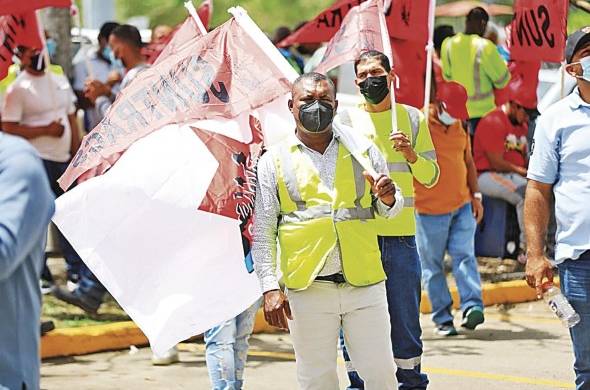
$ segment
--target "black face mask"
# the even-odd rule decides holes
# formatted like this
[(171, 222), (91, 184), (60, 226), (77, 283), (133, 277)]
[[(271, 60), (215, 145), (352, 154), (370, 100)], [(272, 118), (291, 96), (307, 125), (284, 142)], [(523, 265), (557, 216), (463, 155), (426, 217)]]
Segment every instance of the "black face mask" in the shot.
[(334, 115), (334, 109), (329, 103), (316, 100), (300, 107), (299, 114), (299, 119), (303, 127), (310, 132), (320, 132), (327, 128), (332, 122)]
[(363, 82), (359, 83), (360, 91), (367, 101), (372, 104), (378, 104), (383, 101), (388, 94), (389, 93), (389, 89), (387, 80), (387, 76), (379, 76), (377, 77), (370, 77), (366, 78)]
[(42, 54), (43, 53), (38, 53), (30, 57), (31, 62), (30, 67), (31, 68), (36, 71), (41, 71), (45, 70), (46, 64), (45, 65), (45, 60)]

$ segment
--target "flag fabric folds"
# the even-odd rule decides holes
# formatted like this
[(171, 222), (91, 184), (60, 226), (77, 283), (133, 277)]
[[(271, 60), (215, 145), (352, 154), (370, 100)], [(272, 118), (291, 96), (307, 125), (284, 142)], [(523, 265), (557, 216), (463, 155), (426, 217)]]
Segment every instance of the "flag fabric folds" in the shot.
[(125, 150), (135, 141), (168, 124), (195, 120), (233, 118), (257, 108), (286, 94), (290, 89), (290, 83), (257, 44), (240, 27), (233, 18), (204, 37), (195, 37), (173, 51), (165, 58), (158, 59), (157, 64), (144, 71), (121, 93), (101, 123), (85, 137), (79, 150), (59, 182), (63, 189), (68, 188), (82, 173), (96, 168), (100, 174), (110, 167), (109, 158)]
[(371, 50), (376, 50), (384, 53), (384, 40), (389, 39), (387, 31), (381, 31), (380, 14), (382, 12), (381, 3), (382, 0), (371, 0), (362, 4), (352, 8), (347, 14), (339, 30), (330, 41), (328, 45), (324, 56), (322, 60), (315, 70), (320, 73), (324, 73), (345, 63), (353, 61), (359, 57), (361, 53)]
[[(178, 45), (124, 90), (107, 115), (106, 121), (89, 135), (91, 141), (83, 152), (88, 165), (71, 166), (70, 180), (87, 166), (112, 166), (105, 174), (101, 172), (67, 192), (57, 200), (54, 221), (92, 271), (147, 336), (154, 351), (161, 354), (175, 344), (237, 315), (258, 299), (261, 293), (250, 252), (251, 228), (256, 177), (254, 168), (262, 151), (263, 136), (266, 143), (277, 142), (294, 129), (286, 99), (296, 74), (246, 14), (237, 16), (205, 36), (176, 34)], [(146, 103), (138, 99), (140, 89), (154, 93), (163, 88), (170, 88), (172, 96), (161, 95), (149, 111), (141, 111)], [(181, 99), (190, 100), (191, 110), (186, 109)], [(195, 93), (188, 94), (182, 83), (187, 83)], [(150, 117), (147, 126), (138, 116)], [(127, 104), (132, 99), (133, 108), (120, 109)], [(117, 122), (115, 133), (107, 129)], [(159, 119), (159, 114), (168, 116), (168, 120)]]

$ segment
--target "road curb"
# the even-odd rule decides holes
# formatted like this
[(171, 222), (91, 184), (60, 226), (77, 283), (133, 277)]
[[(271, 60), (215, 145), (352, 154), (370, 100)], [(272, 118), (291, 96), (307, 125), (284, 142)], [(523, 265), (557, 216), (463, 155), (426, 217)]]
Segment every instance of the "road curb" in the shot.
[[(139, 346), (144, 346), (149, 343), (143, 332), (131, 321), (111, 324), (58, 329), (50, 332), (41, 339), (41, 358), (48, 358), (81, 355), (105, 351), (124, 349), (132, 345)], [(536, 300), (535, 290), (527, 286), (526, 281), (508, 281), (510, 282), (487, 283), (483, 285), (482, 290), (484, 305), (489, 306), (497, 304), (518, 303)], [(257, 314), (253, 333), (266, 333), (277, 332), (277, 330), (266, 323), (261, 309)], [(422, 313), (429, 313), (432, 309), (426, 293), (422, 291), (422, 301), (420, 309)], [(458, 309), (459, 295), (456, 287), (451, 287), (450, 291), (453, 298), (453, 306)]]
[[(489, 306), (499, 304), (512, 304), (533, 301), (537, 299), (535, 290), (527, 285), (526, 281), (522, 280), (493, 283), (485, 283), (482, 287), (482, 295), (484, 306)], [(431, 304), (425, 291), (423, 289), (420, 309), (421, 313), (426, 314), (431, 312)], [(452, 286), (450, 290), (453, 301), (453, 308), (459, 309), (459, 294), (456, 286)], [(557, 279), (554, 284), (559, 285), (559, 281)]]

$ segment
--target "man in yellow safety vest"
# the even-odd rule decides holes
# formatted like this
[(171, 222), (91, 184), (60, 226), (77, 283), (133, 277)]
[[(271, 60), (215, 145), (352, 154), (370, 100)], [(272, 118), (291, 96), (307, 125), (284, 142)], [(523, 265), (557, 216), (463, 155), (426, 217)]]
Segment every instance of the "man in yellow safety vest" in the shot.
[[(369, 389), (380, 390), (397, 390), (394, 359), (391, 346), (384, 273), (377, 241), (375, 213), (388, 218), (397, 214), (403, 205), (403, 198), (389, 177), (386, 162), (375, 146), (369, 142), (353, 156), (343, 138), (333, 132), (332, 123), (337, 104), (334, 86), (326, 76), (316, 73), (306, 73), (294, 82), (289, 106), (296, 122), (295, 134), (269, 150), (260, 160), (257, 169), (258, 179), (254, 217), (252, 254), (264, 294), (264, 311), (266, 319), (271, 325), (290, 330), (296, 356), (298, 382), (302, 390), (319, 389), (334, 390), (339, 389), (337, 371), (337, 342), (340, 330), (344, 329), (351, 354), (359, 362), (357, 366)], [(275, 270), (278, 256), (286, 293), (281, 292)], [(369, 166), (378, 174), (371, 176), (364, 170)]]
[[(352, 126), (355, 131), (363, 134), (375, 143), (385, 157), (392, 179), (400, 186), (404, 199), (404, 207), (399, 216), (392, 220), (377, 218), (378, 233), (383, 265), (387, 276), (386, 286), (391, 325), (391, 339), (397, 368), (397, 377), (401, 389), (425, 389), (428, 383), (427, 376), (421, 372), (422, 345), (419, 312), (421, 293), (421, 267), (415, 240), (416, 226), (414, 210), (414, 179), (429, 189), (438, 182), (439, 172), (434, 148), (425, 118), (417, 108), (396, 103), (397, 129), (392, 130), (392, 103), (389, 87), (396, 77), (385, 54), (373, 50), (363, 53), (355, 63), (356, 80), (365, 101), (360, 107), (346, 110), (338, 116), (337, 121)], [(354, 360), (348, 365), (351, 388), (364, 388), (353, 369), (360, 363)]]
[(447, 38), (443, 43), (441, 51), (441, 57), (443, 76), (446, 80), (457, 82), (465, 87), (468, 93), (467, 107), (469, 115), (469, 125), (470, 135), (474, 135), (477, 124), (482, 117), (496, 108), (494, 90), (504, 88), (510, 82), (510, 73), (504, 60), (500, 55), (495, 45), (483, 37), (489, 20), (489, 14), (481, 7), (475, 7), (467, 14), (465, 33), (459, 33), (452, 37)]

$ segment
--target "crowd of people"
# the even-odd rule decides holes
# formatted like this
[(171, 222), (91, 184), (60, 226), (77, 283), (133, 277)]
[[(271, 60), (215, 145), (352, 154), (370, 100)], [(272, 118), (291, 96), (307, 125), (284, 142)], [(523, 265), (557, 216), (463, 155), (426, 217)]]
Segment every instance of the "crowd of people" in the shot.
[[(325, 49), (320, 45), (280, 48), (280, 52), (301, 75), (293, 84), (289, 106), (297, 126), (291, 138), (267, 150), (258, 163), (252, 254), (264, 296), (243, 313), (205, 332), (206, 358), (213, 389), (242, 389), (248, 344), (256, 312), (262, 306), (267, 323), (290, 332), (296, 356), (298, 382), (301, 389), (337, 389), (336, 354), (340, 342), (350, 381), (349, 389), (426, 389), (430, 380), (421, 368), (423, 349), (419, 313), (422, 286), (429, 296), (436, 334), (446, 337), (458, 335), (444, 264), (448, 252), (460, 299), (460, 326), (470, 332), (486, 321), (474, 241), (477, 224), (484, 218), (483, 196), (495, 197), (515, 206), (520, 230), (518, 260), (526, 265), (527, 282), (542, 295), (558, 264), (562, 290), (583, 320), (571, 330), (578, 390), (590, 389), (590, 241), (590, 215), (588, 211), (590, 138), (582, 134), (590, 128), (590, 29), (580, 30), (568, 38), (566, 50), (567, 72), (577, 78), (577, 90), (544, 113), (536, 123), (534, 153), (528, 141), (529, 125), (537, 119), (536, 99), (510, 77), (506, 48), (493, 42), (485, 9), (477, 7), (467, 14), (465, 32), (455, 34), (451, 26), (439, 26), (435, 32), (434, 78), (426, 117), (419, 108), (393, 103), (389, 87), (397, 76), (386, 54), (371, 50), (363, 53), (354, 63), (355, 84), (362, 98), (358, 107), (339, 109), (333, 78), (312, 71)], [(0, 349), (0, 387), (39, 389), (39, 278), (43, 291), (95, 315), (107, 292), (59, 231), (58, 242), (67, 265), (67, 286), (57, 286), (44, 259), (46, 228), (54, 210), (53, 199), (63, 193), (57, 182), (81, 143), (81, 135), (100, 122), (120, 92), (149, 65), (136, 27), (109, 22), (100, 29), (97, 47), (78, 57), (70, 84), (60, 67), (49, 64), (44, 51), (20, 46), (15, 53), (18, 63), (0, 84), (2, 94), (0, 150), (0, 308), (7, 321), (0, 321), (0, 341), (9, 347)], [(371, 141), (360, 162), (338, 135), (338, 127), (349, 129)], [(554, 264), (546, 258), (547, 230), (554, 203), (557, 228)], [(175, 348), (160, 356), (153, 355), (153, 364), (171, 364), (179, 359)], [(278, 28), (271, 40), (277, 45), (291, 33), (286, 27)], [(507, 99), (497, 106), (496, 90), (504, 89)], [(10, 336), (15, 325), (25, 329), (17, 338)], [(75, 113), (84, 111), (81, 130)], [(397, 118), (397, 129), (392, 129), (392, 110)]]

